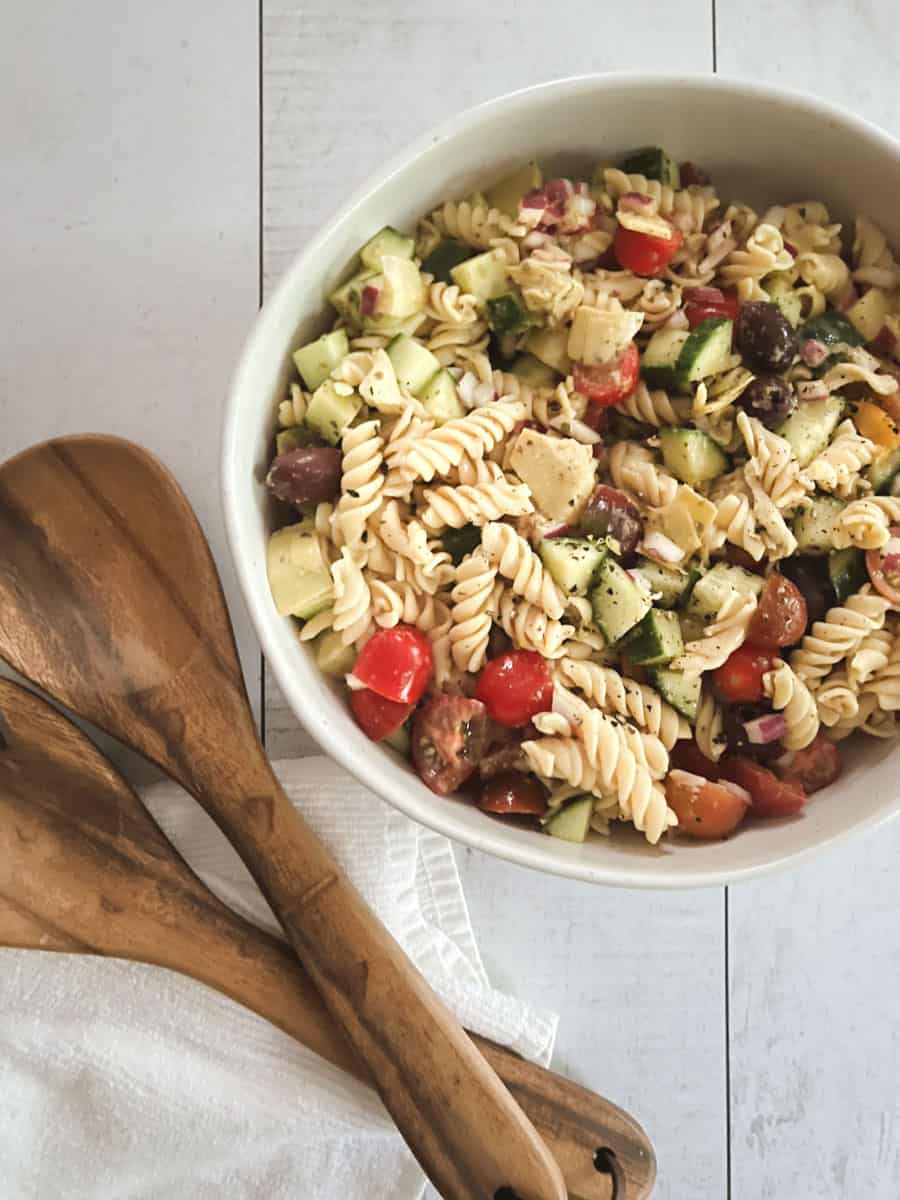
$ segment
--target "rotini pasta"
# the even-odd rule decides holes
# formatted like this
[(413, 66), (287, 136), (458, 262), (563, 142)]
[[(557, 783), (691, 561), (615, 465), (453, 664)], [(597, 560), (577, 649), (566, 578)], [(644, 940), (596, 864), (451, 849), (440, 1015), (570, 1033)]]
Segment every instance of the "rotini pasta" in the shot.
[(811, 630), (803, 639), (800, 646), (793, 652), (790, 662), (795, 673), (814, 690), (825, 675), (860, 647), (869, 634), (883, 626), (890, 603), (882, 597), (872, 594), (867, 584), (861, 591), (852, 595), (842, 604), (829, 609), (824, 619), (813, 624)]
[(422, 524), (433, 534), (448, 527), (459, 529), (466, 525), (480, 526), (507, 517), (520, 516), (534, 511), (530, 490), (526, 484), (508, 477), (494, 464), (485, 464), (496, 472), (490, 481), (474, 485), (446, 486), (424, 490), (426, 506), (422, 514)]
[(728, 596), (721, 606), (714, 620), (704, 629), (702, 637), (686, 643), (682, 654), (673, 661), (673, 669), (681, 671), (686, 675), (696, 675), (718, 668), (745, 640), (749, 623), (757, 607), (756, 598), (751, 595), (732, 594)]
[(510, 581), (513, 591), (546, 613), (550, 618), (559, 619), (563, 614), (565, 607), (565, 597), (527, 541), (510, 526), (493, 521), (486, 524), (482, 532), (481, 544), (487, 558), (500, 574)]
[(783, 742), (786, 749), (792, 751), (806, 748), (814, 740), (819, 730), (819, 719), (815, 699), (804, 682), (785, 661), (778, 660), (773, 669), (763, 676), (764, 690), (774, 709), (783, 713), (786, 726)]

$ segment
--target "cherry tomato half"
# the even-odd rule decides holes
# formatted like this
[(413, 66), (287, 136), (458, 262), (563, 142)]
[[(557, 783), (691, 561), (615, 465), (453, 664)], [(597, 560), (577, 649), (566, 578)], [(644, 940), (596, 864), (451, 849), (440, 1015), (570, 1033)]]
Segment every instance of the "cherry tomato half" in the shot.
[(761, 700), (764, 694), (763, 683), (763, 675), (774, 668), (775, 657), (769, 650), (745, 643), (730, 655), (726, 662), (715, 671), (713, 677), (715, 686), (722, 698), (732, 703), (753, 702)]
[(433, 673), (433, 657), (430, 642), (424, 633), (408, 625), (398, 625), (393, 628), (379, 630), (366, 643), (357, 659), (353, 669), (354, 676), (368, 688), (385, 698), (399, 703), (414, 704), (420, 699)]
[(678, 831), (691, 837), (705, 839), (726, 837), (744, 820), (748, 807), (747, 800), (738, 790), (720, 782), (713, 782), (684, 770), (676, 769), (669, 771), (666, 781), (666, 800), (679, 819)]
[(900, 606), (900, 567), (897, 541), (900, 537), (900, 527), (893, 526), (890, 530), (890, 539), (883, 548), (866, 551), (866, 567), (870, 578), (876, 590), (896, 606)]
[(721, 762), (721, 777), (729, 780), (746, 789), (752, 795), (752, 815), (762, 817), (778, 817), (793, 814), (801, 810), (805, 804), (807, 797), (803, 787), (796, 782), (780, 779), (769, 769), (745, 757), (732, 757)]
[(537, 780), (533, 777), (520, 772), (510, 771), (498, 775), (484, 783), (477, 806), (484, 811), (506, 815), (524, 814), (541, 815), (546, 811), (547, 803), (546, 794)]
[(740, 303), (737, 297), (722, 295), (721, 299), (685, 302), (684, 311), (691, 329), (695, 328), (704, 320), (710, 318), (724, 318), (736, 320), (739, 314)]
[(573, 365), (574, 389), (586, 397), (592, 405), (606, 407), (614, 405), (631, 394), (638, 385), (640, 361), (636, 344), (632, 341), (618, 357), (609, 363), (587, 366), (577, 363)]
[(670, 237), (666, 238), (654, 236), (627, 229), (619, 223), (616, 229), (613, 246), (616, 259), (622, 268), (640, 276), (651, 277), (660, 274), (666, 267), (680, 248), (683, 242), (682, 232), (673, 226)]
[(747, 640), (757, 646), (774, 649), (782, 648), (796, 643), (804, 635), (808, 621), (808, 608), (803, 594), (794, 582), (783, 575), (775, 573), (768, 577), (759, 599), (758, 605), (748, 629)]
[(810, 794), (829, 785), (839, 777), (842, 769), (842, 759), (840, 749), (823, 734), (819, 734), (809, 746), (792, 754), (788, 763), (780, 769), (780, 774), (785, 783), (795, 784)]
[(536, 652), (516, 649), (488, 662), (481, 671), (475, 696), (485, 705), (489, 717), (505, 726), (524, 726), (537, 713), (549, 710), (552, 701), (553, 683), (546, 660)]
[(368, 689), (357, 689), (350, 692), (350, 708), (357, 723), (371, 740), (380, 741), (400, 727), (413, 711), (414, 705), (397, 703), (387, 699)]
[(487, 743), (487, 720), (484, 705), (479, 701), (460, 696), (439, 694), (418, 710), (414, 721), (411, 748), (412, 759), (418, 773), (426, 785), (437, 794), (445, 795), (458, 789), (474, 771)]

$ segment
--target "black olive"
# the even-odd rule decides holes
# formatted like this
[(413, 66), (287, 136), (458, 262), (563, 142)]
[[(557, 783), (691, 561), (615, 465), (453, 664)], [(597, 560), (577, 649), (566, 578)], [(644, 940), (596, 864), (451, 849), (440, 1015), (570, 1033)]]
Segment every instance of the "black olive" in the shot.
[(797, 399), (794, 387), (779, 375), (758, 375), (748, 386), (740, 396), (739, 403), (745, 408), (749, 415), (758, 419), (768, 428), (775, 429), (788, 418), (797, 406)]
[(787, 370), (796, 355), (798, 347), (798, 335), (775, 303), (760, 301), (744, 303), (740, 309), (735, 332), (736, 346), (750, 367), (758, 371), (781, 372)]
[(835, 596), (828, 572), (826, 558), (806, 555), (788, 557), (780, 561), (778, 566), (779, 572), (792, 581), (802, 593), (807, 605), (808, 623), (822, 619), (835, 600)]
[(614, 538), (619, 543), (622, 558), (632, 555), (643, 534), (643, 520), (637, 507), (627, 495), (617, 489), (603, 485), (598, 485), (584, 509), (579, 522), (579, 532), (586, 535)]
[(783, 744), (779, 741), (763, 744), (750, 743), (743, 723), (768, 714), (773, 711), (768, 704), (740, 704), (723, 706), (723, 730), (728, 746), (728, 753), (747, 756), (761, 762), (768, 762), (779, 757), (783, 752)]

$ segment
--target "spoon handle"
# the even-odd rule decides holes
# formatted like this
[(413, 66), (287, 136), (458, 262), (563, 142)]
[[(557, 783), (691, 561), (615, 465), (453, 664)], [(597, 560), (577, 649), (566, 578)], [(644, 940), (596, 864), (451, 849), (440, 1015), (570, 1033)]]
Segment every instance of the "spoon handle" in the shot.
[(453, 1017), (366, 905), (334, 859), (293, 808), (262, 755), (256, 763), (246, 763), (241, 779), (214, 771), (208, 782), (215, 798), (203, 794), (203, 780), (192, 779), (192, 789), (200, 802), (217, 812), (217, 819), (255, 878), (327, 1006), (359, 1056), (368, 1065), (382, 1099), (421, 1164), (446, 1200), (490, 1200), (506, 1187), (522, 1200), (564, 1200), (566, 1189), (558, 1166), (507, 1090)]

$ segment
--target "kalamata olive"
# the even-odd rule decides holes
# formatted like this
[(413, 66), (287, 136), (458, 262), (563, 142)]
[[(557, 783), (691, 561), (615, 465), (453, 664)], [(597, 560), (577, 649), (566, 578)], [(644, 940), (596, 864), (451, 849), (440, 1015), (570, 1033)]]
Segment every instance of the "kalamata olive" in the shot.
[(778, 565), (779, 572), (795, 584), (806, 602), (808, 624), (821, 619), (834, 602), (835, 597), (827, 569), (827, 562), (826, 558), (806, 555), (783, 558)]
[(334, 499), (340, 495), (342, 471), (342, 454), (340, 449), (327, 447), (301, 447), (276, 456), (266, 481), (275, 498), (290, 504), (298, 505), (311, 501), (325, 501)]
[(783, 743), (779, 741), (763, 744), (751, 743), (748, 738), (744, 723), (772, 712), (771, 706), (767, 703), (723, 705), (723, 730), (728, 746), (729, 753), (745, 755), (761, 762), (771, 761), (779, 757), (784, 751)]
[(632, 500), (623, 492), (605, 485), (598, 485), (587, 503), (579, 522), (579, 532), (588, 535), (614, 538), (620, 545), (622, 557), (632, 555), (643, 534), (643, 523), (639, 510)]
[(798, 349), (798, 335), (776, 304), (764, 301), (755, 301), (742, 304), (736, 325), (735, 336), (736, 346), (750, 367), (759, 371), (782, 372), (789, 367)]
[(512, 770), (499, 774), (483, 784), (477, 806), (484, 811), (502, 815), (528, 815), (541, 816), (546, 811), (547, 803), (546, 794), (537, 779), (519, 771)]
[(793, 412), (797, 405), (797, 397), (793, 386), (785, 379), (777, 375), (759, 375), (751, 381), (739, 398), (739, 404), (744, 407), (749, 415), (760, 420), (768, 429), (775, 429)]

